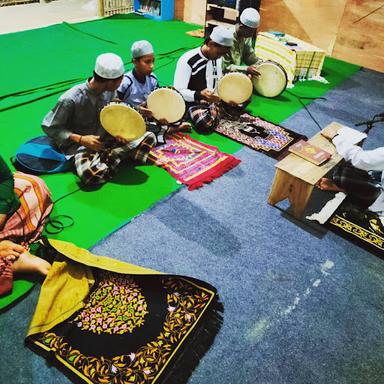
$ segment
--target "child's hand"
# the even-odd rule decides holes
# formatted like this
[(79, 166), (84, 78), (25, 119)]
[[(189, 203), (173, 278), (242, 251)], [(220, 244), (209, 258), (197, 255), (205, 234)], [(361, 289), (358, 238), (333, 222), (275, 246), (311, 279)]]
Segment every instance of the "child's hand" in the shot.
[(101, 141), (100, 140), (100, 136), (90, 135), (84, 135), (86, 136), (81, 136), (81, 142), (80, 144), (95, 151), (100, 151), (103, 147), (103, 145)]
[(151, 110), (145, 107), (141, 106), (139, 108), (140, 113), (145, 117), (148, 118), (153, 118), (153, 115)]
[(115, 136), (115, 138), (119, 143), (124, 144), (126, 144), (130, 141), (120, 136)]
[(169, 122), (164, 118), (162, 119), (156, 120), (162, 125), (169, 125)]
[(217, 103), (221, 100), (219, 96), (215, 95), (212, 91), (208, 89), (204, 89), (204, 90), (200, 92), (202, 98), (209, 102), (210, 103)]
[(252, 65), (247, 68), (247, 73), (253, 76), (258, 77), (261, 75), (259, 71), (258, 71), (256, 66), (254, 65)]

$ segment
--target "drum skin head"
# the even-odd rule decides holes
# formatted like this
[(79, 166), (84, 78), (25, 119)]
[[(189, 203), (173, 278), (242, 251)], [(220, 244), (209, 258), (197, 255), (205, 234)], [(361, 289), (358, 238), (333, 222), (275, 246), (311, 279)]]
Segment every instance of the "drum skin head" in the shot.
[(128, 141), (132, 141), (142, 136), (146, 131), (146, 125), (142, 116), (134, 109), (124, 104), (115, 103), (117, 104), (109, 104), (102, 109), (100, 115), (100, 120), (104, 129), (114, 137), (119, 136)]
[(148, 96), (147, 101), (147, 108), (152, 111), (153, 117), (157, 120), (165, 119), (168, 123), (174, 123), (182, 119), (185, 113), (186, 107), (185, 102), (181, 94), (177, 91), (173, 89), (164, 87), (155, 90)]
[(221, 99), (226, 103), (233, 102), (237, 104), (240, 104), (248, 100), (251, 96), (253, 92), (253, 87), (252, 82), (248, 76), (242, 73), (229, 73), (225, 75), (219, 80), (218, 87), (218, 94)]
[(260, 74), (260, 77), (253, 76), (252, 80), (255, 91), (261, 95), (267, 97), (276, 97), (282, 93), (285, 89), (287, 84), (287, 76), (285, 70), (277, 63), (271, 61), (267, 61), (262, 63), (257, 66), (257, 70)]

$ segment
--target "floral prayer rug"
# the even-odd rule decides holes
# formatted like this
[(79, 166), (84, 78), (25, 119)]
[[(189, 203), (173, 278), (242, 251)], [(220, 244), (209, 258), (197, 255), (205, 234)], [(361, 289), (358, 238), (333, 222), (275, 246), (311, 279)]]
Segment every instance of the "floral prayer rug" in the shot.
[(53, 362), (74, 382), (103, 384), (108, 383), (118, 384), (123, 383), (139, 384), (160, 383), (185, 383), (202, 356), (211, 343), (220, 326), (222, 308), (218, 300), (215, 288), (200, 280), (172, 275), (167, 275), (108, 258), (94, 255), (71, 244), (57, 241), (50, 241), (58, 255), (43, 286), (27, 340), (28, 345), (35, 351)]
[(282, 158), (286, 153), (290, 145), (301, 139), (306, 139), (306, 137), (295, 132), (257, 117), (245, 113), (239, 116), (231, 116), (227, 115), (221, 118), (219, 124), (216, 128), (216, 132), (231, 139), (274, 158)]
[(380, 256), (384, 256), (384, 228), (377, 214), (366, 210), (359, 209), (346, 200), (341, 205), (330, 219), (327, 226), (328, 228), (360, 246)]
[(153, 148), (150, 153), (149, 156), (156, 165), (165, 169), (180, 182), (188, 186), (189, 191), (201, 187), (204, 183), (208, 183), (219, 177), (239, 164), (240, 160), (231, 155), (220, 152), (216, 147), (208, 145), (192, 139), (189, 135), (179, 134), (175, 134), (167, 138), (166, 144)]

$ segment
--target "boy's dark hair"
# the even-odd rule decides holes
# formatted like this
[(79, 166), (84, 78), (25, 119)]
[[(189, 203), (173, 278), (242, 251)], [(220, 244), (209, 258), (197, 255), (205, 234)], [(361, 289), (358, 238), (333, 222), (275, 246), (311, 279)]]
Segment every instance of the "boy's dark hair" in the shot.
[(94, 71), (93, 72), (93, 77), (97, 82), (104, 83), (108, 82), (111, 79), (107, 79), (100, 76)]

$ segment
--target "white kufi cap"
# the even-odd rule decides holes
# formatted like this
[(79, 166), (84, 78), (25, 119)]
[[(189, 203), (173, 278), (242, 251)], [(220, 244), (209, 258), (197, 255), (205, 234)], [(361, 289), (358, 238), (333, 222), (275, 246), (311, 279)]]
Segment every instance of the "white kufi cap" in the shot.
[(123, 75), (125, 70), (124, 69), (124, 64), (122, 60), (118, 55), (111, 53), (104, 53), (97, 57), (95, 66), (94, 70), (96, 74), (103, 78), (108, 79), (116, 79)]
[(222, 46), (231, 47), (233, 44), (233, 30), (231, 30), (222, 26), (216, 26), (212, 31), (210, 35), (210, 39), (216, 43)]
[(245, 9), (244, 9), (240, 16), (240, 22), (244, 25), (250, 28), (255, 29), (259, 27), (260, 23), (260, 17), (259, 13), (256, 9), (252, 8), (247, 8)]
[(154, 53), (153, 46), (148, 41), (144, 40), (140, 40), (133, 43), (131, 50), (132, 58), (137, 58), (141, 57), (145, 55), (152, 54)]

